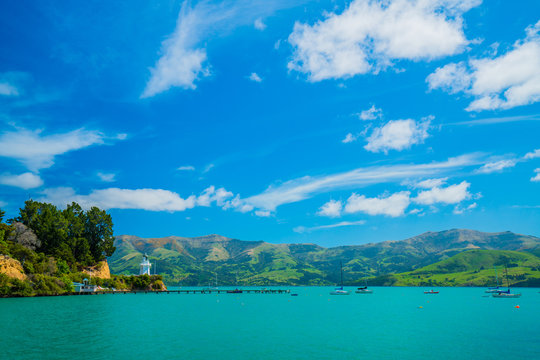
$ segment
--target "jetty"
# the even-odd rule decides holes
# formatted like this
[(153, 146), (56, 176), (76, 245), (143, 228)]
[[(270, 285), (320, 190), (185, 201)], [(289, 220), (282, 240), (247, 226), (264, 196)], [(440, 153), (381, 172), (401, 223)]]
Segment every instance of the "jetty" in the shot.
[(290, 289), (243, 289), (238, 292), (231, 291), (231, 289), (181, 289), (177, 290), (109, 290), (86, 292), (72, 292), (64, 294), (66, 295), (86, 295), (127, 294), (198, 294), (271, 294), (290, 294)]

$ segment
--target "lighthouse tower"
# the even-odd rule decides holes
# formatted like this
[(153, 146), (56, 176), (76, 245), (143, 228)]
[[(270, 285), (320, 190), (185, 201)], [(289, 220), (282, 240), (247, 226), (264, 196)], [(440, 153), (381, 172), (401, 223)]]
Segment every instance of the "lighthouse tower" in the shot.
[(148, 257), (145, 253), (143, 256), (143, 259), (140, 265), (140, 275), (145, 275), (143, 274), (151, 275), (150, 272), (151, 264), (148, 259)]

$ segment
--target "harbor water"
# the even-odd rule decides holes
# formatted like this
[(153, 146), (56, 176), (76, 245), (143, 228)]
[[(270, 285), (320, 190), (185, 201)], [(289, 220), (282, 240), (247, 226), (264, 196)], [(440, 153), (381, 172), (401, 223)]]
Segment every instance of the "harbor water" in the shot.
[(416, 359), (426, 358), (449, 359), (540, 359), (540, 289), (512, 289), (523, 294), (521, 298), (497, 299), (485, 294), (483, 288), (438, 288), (440, 294), (424, 294), (424, 288), (399, 288), (373, 287), (374, 294), (355, 294), (353, 287), (349, 296), (331, 296), (329, 287), (288, 288), (299, 296), (287, 294), (130, 294), (0, 299), (0, 359), (192, 359)]

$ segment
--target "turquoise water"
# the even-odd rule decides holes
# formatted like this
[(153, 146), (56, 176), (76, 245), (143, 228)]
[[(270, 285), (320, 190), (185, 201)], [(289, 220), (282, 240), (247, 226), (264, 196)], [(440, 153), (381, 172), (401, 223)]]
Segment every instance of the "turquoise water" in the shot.
[(374, 294), (352, 294), (348, 296), (329, 296), (330, 287), (290, 288), (300, 296), (259, 294), (188, 294), (124, 294), (88, 296), (0, 299), (0, 359), (15, 359), (117, 359), (335, 359), (417, 359), (426, 358), (449, 359), (540, 359), (540, 289), (518, 289), (524, 295), (518, 299), (497, 299), (486, 297), (481, 288), (441, 288), (439, 295), (425, 295), (422, 288), (374, 288)]

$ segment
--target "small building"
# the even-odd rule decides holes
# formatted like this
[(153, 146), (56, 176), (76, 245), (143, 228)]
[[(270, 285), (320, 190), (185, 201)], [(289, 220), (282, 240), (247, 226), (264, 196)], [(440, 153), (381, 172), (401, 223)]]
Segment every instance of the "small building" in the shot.
[(140, 265), (140, 275), (145, 275), (143, 274), (150, 275), (151, 275), (150, 269), (151, 269), (152, 264), (149, 262), (147, 254), (144, 254), (143, 257), (142, 261)]
[(89, 284), (89, 280), (85, 278), (84, 280), (83, 278), (83, 283), (73, 282), (74, 290), (74, 292), (93, 292), (97, 291), (98, 286), (96, 285), (91, 285)]

